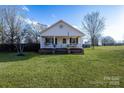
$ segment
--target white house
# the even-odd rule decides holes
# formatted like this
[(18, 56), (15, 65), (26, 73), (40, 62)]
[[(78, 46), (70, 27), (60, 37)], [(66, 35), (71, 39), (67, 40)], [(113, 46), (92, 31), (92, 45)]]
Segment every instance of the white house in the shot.
[(42, 31), (41, 35), (40, 44), (40, 49), (51, 48), (69, 48), (67, 47), (72, 48), (82, 48), (83, 41), (82, 38), (84, 35), (83, 33), (69, 24), (62, 20), (59, 21), (49, 27), (43, 31)]
[(46, 51), (48, 52), (53, 51), (51, 52), (55, 51), (53, 52), (59, 51), (63, 51), (67, 52), (69, 51), (71, 53), (78, 53), (83, 51), (82, 45), (83, 43), (82, 37), (84, 36), (84, 33), (83, 33), (69, 24), (62, 20), (61, 20), (57, 22), (41, 32), (40, 43), (40, 51), (42, 52), (46, 52)]

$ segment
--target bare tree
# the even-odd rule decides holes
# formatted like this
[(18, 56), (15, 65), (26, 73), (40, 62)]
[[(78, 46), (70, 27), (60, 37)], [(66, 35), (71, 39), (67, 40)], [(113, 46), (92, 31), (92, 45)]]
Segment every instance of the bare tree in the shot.
[(82, 23), (84, 29), (87, 35), (88, 36), (89, 36), (91, 40), (91, 44), (94, 50), (95, 42), (95, 37), (101, 36), (100, 35), (103, 30), (104, 30), (105, 24), (104, 17), (101, 17), (99, 13), (100, 12), (93, 12), (89, 14), (88, 13), (85, 17), (84, 15), (84, 19)]
[(25, 33), (24, 37), (24, 41), (26, 44), (31, 43), (33, 43), (32, 39), (32, 35), (29, 33), (29, 29), (31, 29), (27, 26), (29, 25), (25, 25), (25, 28), (23, 30)]
[(34, 38), (36, 43), (39, 43), (39, 40), (40, 34), (42, 30), (42, 25), (38, 23), (34, 23), (32, 20), (31, 27), (32, 25), (32, 30), (30, 30), (30, 31)]
[(17, 46), (17, 51), (20, 53), (22, 53), (22, 50), (21, 43), (23, 39), (22, 39), (24, 34), (22, 34), (24, 26), (25, 18), (25, 13), (23, 9), (19, 6), (2, 6), (1, 8), (3, 12), (4, 25), (6, 26), (6, 31), (8, 39), (8, 43), (10, 40), (10, 44), (12, 44), (11, 47), (12, 50), (15, 43), (17, 45), (16, 48)]
[(0, 36), (1, 44), (4, 44), (5, 38), (5, 33), (4, 20), (3, 15), (3, 11), (0, 7)]
[(19, 55), (25, 55), (23, 54), (24, 44), (23, 46), (24, 41), (23, 41), (25, 37), (25, 33), (26, 33), (24, 29), (25, 25), (25, 23), (20, 17), (20, 21), (18, 18), (18, 26), (17, 24), (15, 31), (16, 29), (16, 46), (18, 54)]
[(17, 31), (19, 27), (20, 25), (21, 27), (20, 23), (21, 25), (20, 21), (21, 17), (23, 20), (23, 14), (25, 14), (21, 11), (23, 11), (21, 7), (17, 6), (3, 6), (2, 8), (3, 12), (3, 16), (5, 21), (6, 27), (7, 30), (8, 28), (8, 36), (11, 44), (17, 43), (14, 41), (16, 41)]
[(0, 37), (1, 41), (1, 44), (5, 43), (4, 42), (4, 27), (3, 20), (4, 19), (0, 18), (0, 35), (1, 39)]

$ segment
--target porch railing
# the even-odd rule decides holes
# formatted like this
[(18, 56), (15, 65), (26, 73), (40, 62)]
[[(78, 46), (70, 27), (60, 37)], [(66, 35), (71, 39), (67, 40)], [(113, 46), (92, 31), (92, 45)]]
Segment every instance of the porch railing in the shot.
[(43, 48), (82, 48), (82, 45), (80, 44), (54, 44), (56, 45), (52, 44), (45, 44)]

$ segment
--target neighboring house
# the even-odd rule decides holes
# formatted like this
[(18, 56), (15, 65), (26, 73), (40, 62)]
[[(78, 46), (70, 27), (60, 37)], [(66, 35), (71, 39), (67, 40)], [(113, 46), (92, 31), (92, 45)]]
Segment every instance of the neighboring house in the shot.
[(66, 49), (70, 48), (69, 49), (73, 48), (74, 50), (74, 48), (78, 50), (79, 49), (83, 50), (82, 47), (83, 42), (82, 38), (84, 35), (83, 33), (69, 24), (62, 20), (59, 21), (46, 29), (43, 31), (42, 31), (41, 35), (40, 46), (40, 50), (51, 49), (51, 50), (54, 49), (58, 49), (63, 50), (61, 49)]

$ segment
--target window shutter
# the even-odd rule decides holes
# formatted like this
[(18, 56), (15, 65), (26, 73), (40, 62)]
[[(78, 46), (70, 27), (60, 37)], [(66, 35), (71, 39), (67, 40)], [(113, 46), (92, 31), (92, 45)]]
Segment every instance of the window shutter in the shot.
[(55, 44), (57, 44), (57, 38), (55, 38)]
[(76, 42), (78, 45), (78, 38), (76, 38)]
[(70, 43), (71, 45), (72, 38), (70, 38)]

